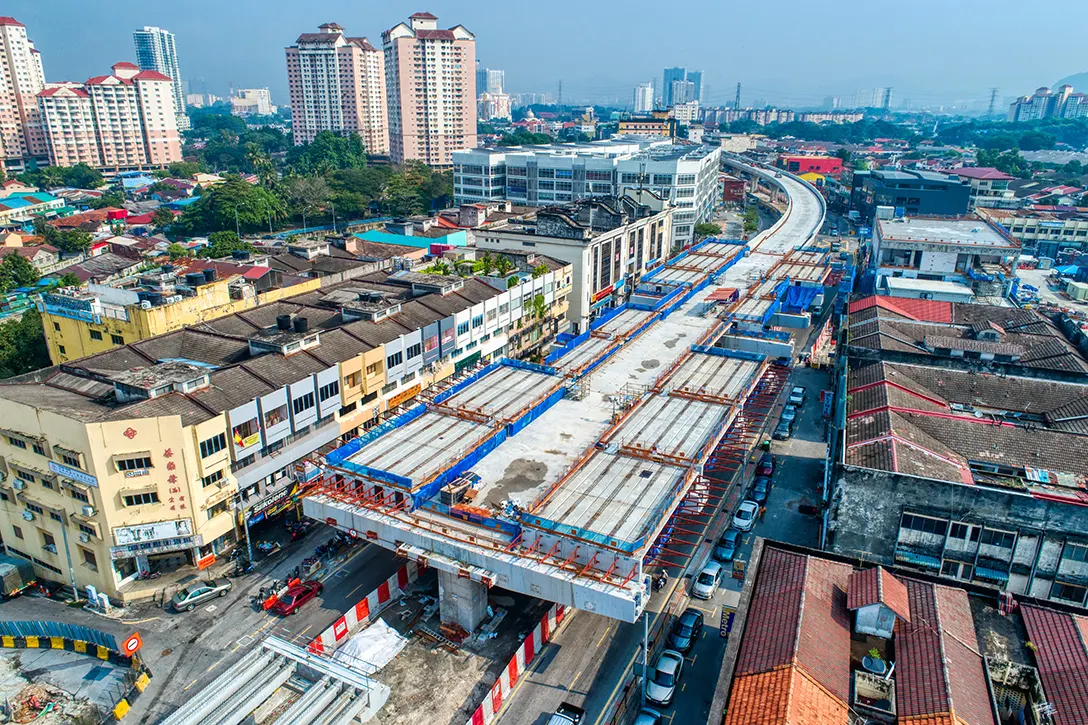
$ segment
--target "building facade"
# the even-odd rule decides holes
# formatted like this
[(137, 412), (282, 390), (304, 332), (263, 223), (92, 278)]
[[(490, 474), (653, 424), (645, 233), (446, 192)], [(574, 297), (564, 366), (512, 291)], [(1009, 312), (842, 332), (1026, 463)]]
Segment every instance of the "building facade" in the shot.
[(777, 166), (795, 174), (814, 173), (838, 177), (842, 171), (842, 161), (839, 157), (795, 155), (783, 155), (778, 157)]
[(530, 251), (564, 261), (571, 265), (573, 281), (568, 310), (568, 319), (576, 333), (588, 331), (590, 321), (605, 309), (618, 305), (630, 295), (644, 273), (657, 265), (668, 256), (674, 209), (665, 202), (647, 193), (607, 199), (590, 199), (542, 210), (526, 217), (485, 225), (474, 230), (477, 248), (495, 253), (506, 250)]
[(504, 71), (500, 69), (493, 69), (483, 68), (476, 71), (476, 90), (478, 94), (501, 94), (505, 93), (504, 86)]
[(264, 116), (274, 115), (277, 111), (277, 107), (272, 104), (269, 88), (254, 88), (252, 89), (238, 89), (230, 99), (233, 115), (247, 117), (251, 115)]
[(319, 132), (328, 131), (344, 135), (356, 133), (362, 138), (368, 153), (385, 156), (389, 150), (389, 132), (386, 96), (386, 75), (382, 53), (365, 38), (345, 36), (343, 28), (335, 23), (326, 23), (319, 27), (319, 33), (301, 33), (294, 46), (285, 49), (295, 145), (310, 143)]
[(687, 71), (686, 80), (692, 83), (691, 96), (688, 101), (697, 101), (704, 104), (703, 77), (703, 71)]
[(987, 207), (1018, 206), (1019, 202), (1015, 198), (1015, 191), (1009, 188), (1009, 182), (1016, 178), (992, 167), (961, 167), (951, 172), (958, 177), (967, 179), (970, 185), (969, 210), (973, 210), (978, 206)]
[(27, 35), (25, 25), (10, 17), (0, 15), (0, 156), (9, 177), (24, 170), (29, 159), (46, 160), (47, 150), (42, 132), (36, 96), (45, 86), (41, 55)]
[(1020, 97), (1009, 106), (1008, 122), (1021, 122), (1053, 117), (1066, 118), (1088, 117), (1088, 98), (1082, 93), (1074, 93), (1071, 85), (1063, 85), (1053, 92), (1049, 87), (1040, 87), (1030, 96)]
[(652, 111), (654, 106), (654, 88), (652, 82), (638, 84), (635, 88), (633, 102), (633, 110), (635, 114), (648, 113)]
[(475, 64), (475, 36), (460, 24), (447, 30), (437, 29), (437, 18), (428, 12), (412, 14), (407, 23), (400, 23), (382, 34), (388, 94), (391, 160), (396, 164), (415, 159), (436, 168), (449, 168), (454, 150), (476, 147), (477, 99)]
[(878, 170), (874, 171), (854, 171), (852, 180), (851, 197), (852, 208), (858, 210), (865, 221), (874, 220), (877, 206), (887, 206), (902, 210), (901, 215), (946, 216), (956, 216), (966, 214), (970, 203), (971, 188), (968, 180), (934, 172), (911, 170), (893, 171)]
[(93, 167), (121, 171), (163, 167), (182, 159), (172, 79), (156, 71), (142, 71), (132, 63), (123, 62), (113, 65), (111, 75), (97, 76), (81, 84), (51, 84), (37, 95), (50, 162), (54, 165), (88, 164)]
[(1027, 208), (1018, 210), (996, 209), (983, 209), (979, 212), (992, 222), (1001, 226), (1021, 242), (1025, 251), (1037, 257), (1056, 258), (1059, 250), (1070, 248), (1080, 250), (1088, 249), (1088, 211), (1082, 208), (1064, 209), (1040, 209)]
[(174, 34), (161, 28), (150, 26), (146, 26), (133, 33), (137, 62), (141, 70), (156, 71), (172, 79), (174, 102), (178, 128), (189, 129), (188, 117), (185, 112), (186, 108), (184, 85), (178, 59)]
[(682, 67), (672, 67), (664, 69), (662, 89), (663, 97), (663, 107), (669, 107), (674, 105), (675, 101), (672, 94), (673, 84), (676, 81), (682, 81), (686, 80), (686, 69)]
[(117, 601), (125, 598), (125, 587), (140, 571), (153, 570), (160, 556), (183, 556), (191, 564), (230, 548), (240, 538), (237, 522), (255, 523), (299, 491), (307, 476), (302, 460), (323, 445), (379, 424), (381, 414), (413, 400), (424, 388), (466, 367), (505, 354), (525, 315), (566, 302), (570, 282), (551, 270), (502, 291), (480, 280), (400, 272), (380, 273), (114, 349), (26, 376), (5, 380), (0, 387), (0, 415), (12, 422), (0, 431), (0, 458), (5, 475), (0, 483), (0, 531), (9, 554), (30, 560), (40, 578), (83, 587), (91, 584)]
[(477, 116), (480, 121), (487, 121), (499, 119), (511, 120), (511, 100), (509, 95), (501, 93), (492, 93), (488, 92), (480, 94), (477, 101)]
[(721, 151), (717, 146), (675, 146), (664, 138), (618, 137), (608, 141), (535, 147), (519, 150), (494, 148), (460, 151), (453, 154), (455, 203), (466, 203), (508, 198), (512, 203), (530, 206), (548, 206), (586, 199), (622, 196), (625, 192), (646, 189), (677, 207), (668, 239), (672, 247), (684, 246), (694, 240), (694, 224), (710, 219), (720, 202), (718, 179)]

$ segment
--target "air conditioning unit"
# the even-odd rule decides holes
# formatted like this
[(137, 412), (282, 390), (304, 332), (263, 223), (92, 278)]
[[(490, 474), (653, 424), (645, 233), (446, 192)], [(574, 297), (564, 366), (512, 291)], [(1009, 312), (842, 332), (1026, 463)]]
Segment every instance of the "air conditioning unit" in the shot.
[(34, 513), (28, 510), (24, 510), (22, 513), (22, 518), (26, 521), (33, 521), (35, 517)]
[(56, 554), (57, 552), (56, 546), (52, 544), (47, 544), (42, 547), (44, 551), (51, 553)]
[(82, 515), (86, 517), (92, 517), (95, 515), (95, 511), (94, 507), (89, 505), (84, 505), (86, 506), (82, 506), (81, 511)]
[(82, 543), (87, 543), (90, 541), (90, 537), (88, 534), (81, 532), (79, 535), (79, 541)]
[(20, 479), (14, 479), (12, 486), (17, 490), (25, 490), (27, 485), (26, 482)]

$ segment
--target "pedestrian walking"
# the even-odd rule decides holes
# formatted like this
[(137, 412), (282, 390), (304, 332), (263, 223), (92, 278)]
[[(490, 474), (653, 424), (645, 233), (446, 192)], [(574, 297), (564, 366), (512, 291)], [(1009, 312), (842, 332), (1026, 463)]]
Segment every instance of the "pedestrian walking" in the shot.
[(766, 505), (761, 505), (759, 509), (758, 516), (760, 522), (763, 522), (766, 512)]

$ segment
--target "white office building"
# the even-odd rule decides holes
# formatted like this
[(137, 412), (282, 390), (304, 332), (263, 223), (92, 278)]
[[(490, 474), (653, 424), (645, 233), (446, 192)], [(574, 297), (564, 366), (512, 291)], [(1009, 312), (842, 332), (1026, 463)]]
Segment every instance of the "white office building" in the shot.
[(654, 100), (654, 91), (653, 82), (638, 84), (634, 91), (634, 96), (633, 105), (635, 114), (648, 113), (653, 110)]
[(482, 148), (453, 152), (455, 203), (461, 204), (506, 199), (515, 204), (529, 206), (554, 206), (584, 199), (622, 196), (625, 191), (647, 188), (677, 208), (672, 221), (672, 246), (683, 246), (694, 240), (694, 224), (710, 219), (720, 200), (717, 189), (721, 147), (672, 144), (666, 137), (618, 136), (608, 140), (577, 144)]
[(189, 122), (186, 113), (185, 93), (178, 60), (174, 34), (164, 29), (152, 26), (146, 26), (133, 33), (137, 62), (140, 69), (146, 71), (156, 71), (170, 78), (173, 84), (173, 96), (179, 129), (183, 130), (189, 128)]

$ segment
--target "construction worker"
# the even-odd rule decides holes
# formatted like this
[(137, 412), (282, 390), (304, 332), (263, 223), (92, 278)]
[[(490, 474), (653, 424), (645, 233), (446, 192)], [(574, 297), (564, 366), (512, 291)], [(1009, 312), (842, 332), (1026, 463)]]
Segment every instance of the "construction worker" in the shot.
[(759, 521), (763, 523), (766, 513), (766, 505), (761, 505), (759, 509), (758, 516)]

